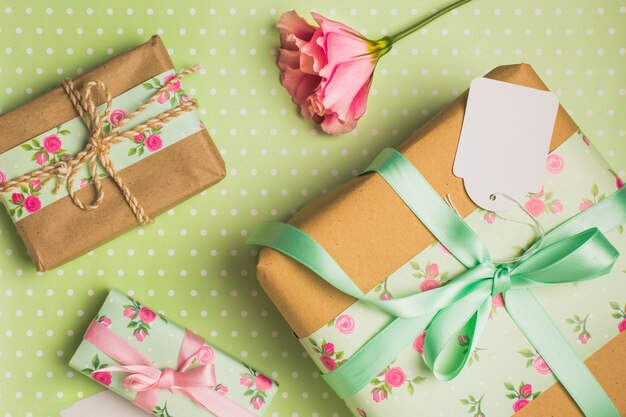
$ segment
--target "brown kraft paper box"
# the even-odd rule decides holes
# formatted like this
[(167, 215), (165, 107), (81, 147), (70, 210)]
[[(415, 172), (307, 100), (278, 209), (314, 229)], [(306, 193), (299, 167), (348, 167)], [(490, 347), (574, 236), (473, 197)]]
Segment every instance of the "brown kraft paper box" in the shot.
[[(379, 175), (368, 175), (355, 178), (312, 200), (290, 219), (289, 223), (301, 229), (316, 240), (328, 251), (362, 291), (366, 293), (435, 240), (432, 235)], [(301, 264), (271, 249), (263, 248), (260, 253), (257, 271), (258, 280), (298, 337), (306, 337), (324, 325), (354, 302), (353, 298), (338, 291)], [(460, 215), (465, 218), (477, 208), (465, 192), (462, 179), (453, 176), (452, 168), (460, 134), (467, 97), (466, 91), (397, 148), (422, 173), (443, 199), (449, 192)], [(626, 337), (621, 335), (590, 358), (588, 362), (600, 381), (622, 414), (626, 414), (626, 399), (623, 381), (626, 376), (626, 369), (609, 365), (615, 356), (622, 357), (626, 354)], [(558, 383), (524, 410), (524, 416), (572, 416), (583, 415)], [(543, 90), (548, 89), (529, 64), (498, 66), (484, 77)], [(577, 125), (561, 106), (558, 112), (550, 147), (552, 151), (578, 130)]]
[[(105, 198), (96, 210), (84, 211), (76, 207), (69, 196), (62, 199), (18, 221), (16, 227), (38, 271), (45, 271), (65, 263), (128, 231), (139, 224), (113, 180), (109, 176), (102, 181)], [(205, 128), (147, 158), (118, 171), (124, 182), (147, 212), (150, 217), (154, 217), (223, 179), (226, 175), (223, 161)], [(105, 83), (114, 97), (167, 70), (175, 68), (166, 49), (159, 36), (153, 36), (149, 41), (112, 59), (75, 80), (75, 84), (78, 89), (87, 81), (98, 79)], [(62, 87), (58, 87), (14, 110), (0, 116), (0, 153), (3, 153), (49, 129), (78, 116)], [(93, 187), (88, 187), (77, 192), (77, 196), (84, 201), (92, 201), (95, 194)], [(144, 178), (160, 178), (160, 181), (145, 181)], [(54, 222), (46, 221), (54, 217)]]

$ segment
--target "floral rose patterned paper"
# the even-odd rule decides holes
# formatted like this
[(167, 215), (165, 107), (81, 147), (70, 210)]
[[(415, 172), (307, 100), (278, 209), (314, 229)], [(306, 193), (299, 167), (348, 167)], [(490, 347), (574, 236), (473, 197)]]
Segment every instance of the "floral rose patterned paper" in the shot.
[[(160, 370), (159, 386), (163, 376), (174, 371), (179, 354), (184, 350), (185, 341), (191, 337), (199, 342), (199, 349), (194, 349), (191, 357), (186, 359), (188, 372), (195, 372), (204, 365), (214, 366), (215, 381), (211, 386), (203, 388), (209, 389), (233, 402), (251, 416), (262, 415), (277, 392), (278, 384), (263, 374), (231, 357), (187, 330), (169, 321), (158, 311), (146, 306), (116, 290), (112, 289), (81, 344), (70, 362), (70, 366), (81, 372), (86, 376), (141, 406), (137, 400), (142, 390), (135, 391), (126, 379), (135, 380), (140, 375), (120, 370), (127, 364), (120, 363), (94, 345), (94, 340), (87, 337), (94, 326), (124, 344), (148, 358), (154, 368)], [(162, 417), (194, 417), (206, 416), (227, 417), (227, 415), (217, 415), (196, 404), (173, 387), (171, 391), (167, 389), (161, 389), (158, 394), (158, 401), (149, 409), (156, 415)]]
[[(549, 367), (533, 348), (507, 314), (498, 312), (504, 304), (501, 296), (493, 297), (490, 322), (480, 339), (480, 345), (471, 352), (468, 365), (453, 382), (443, 382), (436, 380), (421, 358), (424, 351), (424, 333), (420, 334), (399, 356), (354, 396), (345, 401), (354, 415), (372, 417), (407, 416), (406, 410), (414, 410), (422, 401), (438, 405), (439, 416), (508, 417), (526, 406), (556, 381)], [(621, 227), (605, 235), (621, 253), (611, 273), (592, 281), (532, 289), (534, 293), (560, 330), (581, 357), (586, 358), (619, 333), (626, 330), (626, 305), (614, 295), (626, 293), (626, 234)], [(580, 130), (548, 156), (543, 190), (530, 196), (521, 204), (548, 231), (580, 211), (585, 210), (623, 186), (623, 180), (619, 178)], [(300, 340), (323, 374), (343, 365), (363, 344), (391, 321), (390, 316), (362, 302), (358, 301), (313, 334)], [(368, 298), (386, 300), (436, 288), (463, 271), (462, 265), (438, 242), (434, 242), (368, 293)], [(530, 219), (519, 210), (503, 213), (488, 212), (478, 209), (465, 219), (497, 260), (517, 256), (534, 238), (532, 228), (519, 223), (528, 223)], [(458, 336), (458, 347), (462, 349), (469, 343), (466, 335)], [(328, 351), (341, 352), (341, 360), (336, 360)], [(329, 343), (333, 349), (325, 348)]]
[[(87, 136), (87, 131), (81, 119), (77, 117), (28, 141), (0, 155), (0, 183), (45, 165), (54, 164), (83, 149)], [(147, 129), (134, 137), (134, 141), (129, 141), (112, 146), (110, 156), (114, 166), (122, 168), (128, 166), (185, 138), (190, 134), (202, 130), (203, 126), (196, 112), (189, 112), (178, 117), (165, 124)], [(67, 191), (62, 186), (57, 195), (53, 193), (55, 181), (31, 183), (29, 187), (23, 186), (20, 192), (9, 192), (0, 194), (0, 200), (7, 208), (14, 222), (23, 218), (67, 195)], [(138, 102), (144, 101), (175, 76), (174, 70), (169, 70), (134, 88), (113, 99), (113, 106), (108, 118), (103, 124), (102, 129), (106, 133), (119, 124), (136, 106)], [(123, 130), (131, 128), (167, 109), (189, 100), (180, 80), (169, 86), (167, 101), (158, 100), (125, 126)], [(88, 167), (81, 167), (80, 181), (75, 181), (74, 189), (84, 188), (93, 182)], [(98, 167), (98, 176), (103, 179), (107, 175), (102, 167)]]

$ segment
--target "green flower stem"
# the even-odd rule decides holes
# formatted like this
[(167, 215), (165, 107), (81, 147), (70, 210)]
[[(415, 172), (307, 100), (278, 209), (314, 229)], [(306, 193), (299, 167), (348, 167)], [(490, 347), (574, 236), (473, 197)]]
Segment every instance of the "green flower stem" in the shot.
[(389, 37), (392, 43), (395, 43), (401, 39), (409, 35), (445, 14), (456, 8), (457, 8), (472, 0), (459, 0), (454, 3), (438, 11), (430, 16), (394, 35)]

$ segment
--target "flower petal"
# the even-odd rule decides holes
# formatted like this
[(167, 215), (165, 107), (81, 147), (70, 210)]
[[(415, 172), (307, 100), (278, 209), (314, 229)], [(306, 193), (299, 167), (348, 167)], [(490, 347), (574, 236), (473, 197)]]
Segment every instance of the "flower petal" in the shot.
[(296, 49), (295, 38), (301, 39), (306, 41), (310, 40), (317, 28), (311, 25), (303, 18), (298, 15), (293, 9), (282, 14), (277, 24), (281, 34), (281, 44), (283, 48), (292, 49)]
[[(362, 95), (368, 92), (374, 66), (370, 58), (355, 60), (339, 65), (331, 76), (327, 81), (322, 81), (321, 88), (322, 88), (321, 95), (324, 106), (338, 115), (339, 119), (345, 122), (351, 118), (359, 117), (363, 114), (367, 98)], [(357, 100), (356, 107), (351, 106), (355, 100)]]

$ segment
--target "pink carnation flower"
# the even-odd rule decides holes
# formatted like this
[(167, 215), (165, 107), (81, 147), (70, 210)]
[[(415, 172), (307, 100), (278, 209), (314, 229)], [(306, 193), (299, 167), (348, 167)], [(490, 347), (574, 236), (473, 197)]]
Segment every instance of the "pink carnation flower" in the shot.
[(319, 26), (311, 25), (294, 11), (289, 11), (282, 15), (277, 26), (281, 34), (281, 46), (278, 64), (281, 71), (281, 83), (292, 97), (295, 104), (299, 106), (303, 116), (319, 124), (326, 133), (335, 134), (346, 133), (354, 129), (359, 119), (365, 112), (374, 69), (380, 57), (390, 50), (391, 42), (386, 37), (379, 41), (370, 41), (353, 29), (341, 23), (330, 20), (316, 13), (310, 13)]

